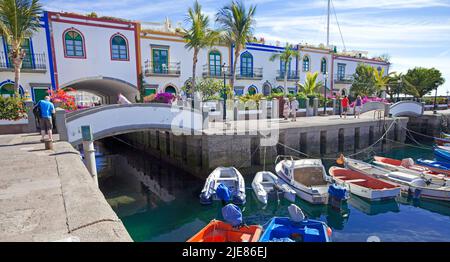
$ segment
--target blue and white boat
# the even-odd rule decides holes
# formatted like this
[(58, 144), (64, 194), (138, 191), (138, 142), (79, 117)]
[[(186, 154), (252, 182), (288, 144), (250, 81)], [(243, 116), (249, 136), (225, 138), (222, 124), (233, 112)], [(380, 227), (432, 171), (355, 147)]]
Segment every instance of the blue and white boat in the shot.
[(428, 168), (432, 171), (437, 173), (444, 174), (448, 176), (450, 175), (450, 163), (446, 162), (429, 160), (419, 159), (417, 159), (416, 162), (417, 164)]
[(284, 217), (275, 217), (271, 219), (265, 228), (264, 232), (258, 242), (331, 242), (331, 228), (328, 227), (327, 224), (321, 221), (308, 219), (304, 216), (300, 208), (293, 204), (289, 208), (289, 212), (292, 218)]
[(434, 151), (434, 153), (438, 161), (442, 160), (442, 162), (449, 162), (450, 164), (450, 151), (445, 150), (437, 148), (435, 148)]

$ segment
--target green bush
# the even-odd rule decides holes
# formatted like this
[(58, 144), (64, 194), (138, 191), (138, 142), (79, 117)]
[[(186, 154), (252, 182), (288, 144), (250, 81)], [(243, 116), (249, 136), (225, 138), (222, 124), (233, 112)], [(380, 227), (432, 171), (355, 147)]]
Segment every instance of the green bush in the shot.
[(18, 97), (4, 97), (0, 96), (0, 119), (5, 120), (14, 120), (12, 121), (18, 120), (24, 118), (26, 118), (26, 112), (24, 103), (23, 99), (17, 96)]

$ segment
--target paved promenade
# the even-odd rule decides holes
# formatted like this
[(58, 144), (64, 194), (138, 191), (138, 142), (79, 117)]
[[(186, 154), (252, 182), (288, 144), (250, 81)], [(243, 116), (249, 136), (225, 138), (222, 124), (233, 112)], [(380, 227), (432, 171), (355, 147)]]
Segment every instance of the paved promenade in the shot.
[(0, 241), (124, 241), (132, 241), (123, 225), (104, 198), (100, 190), (96, 188), (89, 173), (83, 164), (77, 151), (66, 142), (55, 142), (53, 151), (45, 151), (43, 143), (39, 142), (40, 137), (32, 134), (23, 134), (19, 135), (0, 135)]

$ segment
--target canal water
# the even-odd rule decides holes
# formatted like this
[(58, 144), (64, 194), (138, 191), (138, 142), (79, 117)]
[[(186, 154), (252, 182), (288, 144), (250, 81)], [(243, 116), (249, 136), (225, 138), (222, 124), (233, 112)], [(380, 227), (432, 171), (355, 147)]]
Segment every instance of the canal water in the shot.
[[(114, 139), (108, 139), (97, 144), (97, 163), (100, 187), (107, 200), (123, 222), (131, 237), (136, 241), (144, 241), (183, 242), (200, 230), (212, 219), (221, 219), (221, 204), (217, 203), (210, 206), (202, 206), (199, 202), (199, 194), (203, 186), (204, 181), (186, 173), (175, 166), (168, 165), (125, 144)], [(314, 206), (297, 199), (297, 203), (308, 217), (321, 220), (327, 223), (333, 230), (332, 240), (336, 242), (366, 242), (370, 237), (384, 241), (450, 241), (450, 205), (437, 201), (416, 201), (402, 197), (396, 200), (374, 204), (352, 195), (346, 206), (339, 212), (325, 206)], [(274, 216), (288, 216), (287, 207), (291, 203), (275, 195), (270, 199), (268, 205), (264, 206), (258, 202), (251, 188), (252, 176), (246, 176), (247, 202), (243, 209), (244, 220), (246, 224), (264, 224)], [(382, 155), (400, 159), (405, 157), (433, 159), (433, 153), (429, 150), (402, 145)], [(327, 168), (335, 163), (331, 161), (324, 161)]]

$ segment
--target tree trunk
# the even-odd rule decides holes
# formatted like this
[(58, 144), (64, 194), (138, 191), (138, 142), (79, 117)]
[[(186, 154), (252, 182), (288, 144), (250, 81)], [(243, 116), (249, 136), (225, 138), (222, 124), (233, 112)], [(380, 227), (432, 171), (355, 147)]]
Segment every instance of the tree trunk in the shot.
[(233, 61), (233, 65), (231, 79), (230, 78), (231, 98), (235, 97), (234, 96), (234, 85), (236, 77), (236, 69), (238, 58), (239, 58), (240, 48), (236, 47), (235, 50), (235, 60)]
[(287, 62), (284, 62), (284, 70), (285, 68), (284, 75), (284, 97), (287, 97), (288, 93), (287, 86), (288, 77), (287, 66)]
[(198, 55), (199, 51), (196, 47), (194, 50), (193, 59), (192, 77), (191, 88), (192, 94), (195, 98), (195, 87), (196, 79), (196, 65), (198, 61)]
[(21, 56), (16, 56), (18, 57), (13, 58), (14, 72), (15, 76), (14, 91), (14, 95), (18, 94), (19, 93), (20, 83), (20, 77), (22, 62), (22, 58), (19, 57)]

